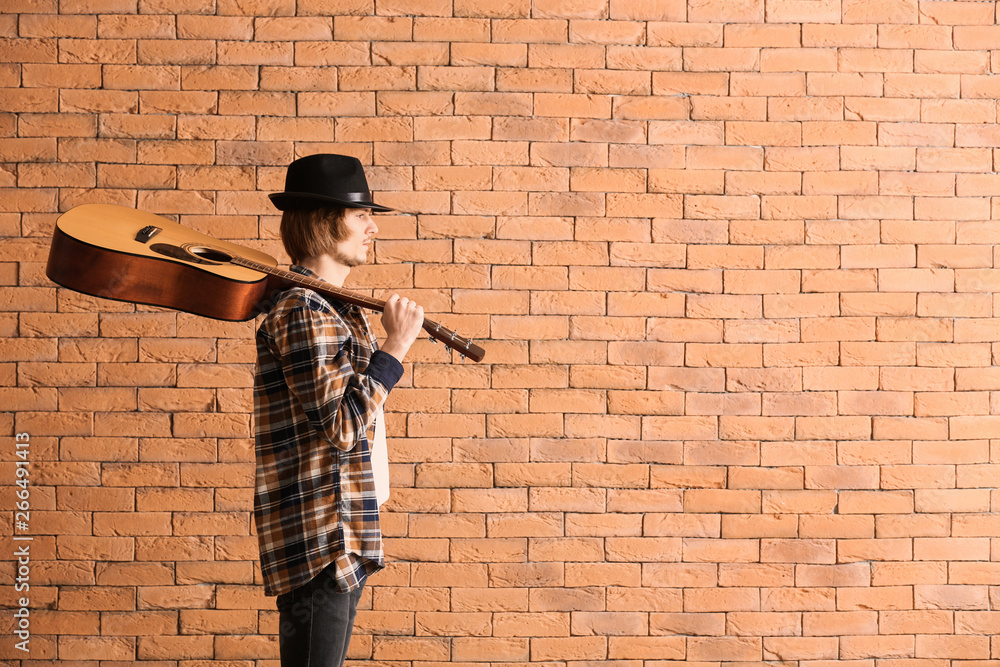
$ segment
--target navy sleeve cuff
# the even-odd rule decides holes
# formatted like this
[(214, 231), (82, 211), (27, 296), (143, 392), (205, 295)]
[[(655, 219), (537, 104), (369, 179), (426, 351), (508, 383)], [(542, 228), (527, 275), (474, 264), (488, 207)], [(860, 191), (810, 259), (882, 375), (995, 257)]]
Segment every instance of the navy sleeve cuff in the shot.
[(390, 392), (403, 375), (404, 369), (398, 360), (391, 355), (380, 350), (376, 350), (371, 357), (366, 372), (369, 377), (379, 382)]

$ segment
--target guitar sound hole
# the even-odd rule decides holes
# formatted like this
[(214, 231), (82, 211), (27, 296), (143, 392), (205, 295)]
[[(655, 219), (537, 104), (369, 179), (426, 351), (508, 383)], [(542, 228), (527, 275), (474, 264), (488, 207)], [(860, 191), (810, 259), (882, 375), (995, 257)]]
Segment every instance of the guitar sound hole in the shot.
[(207, 262), (218, 263), (228, 263), (231, 259), (231, 255), (214, 248), (202, 246), (194, 246), (187, 249), (189, 253)]

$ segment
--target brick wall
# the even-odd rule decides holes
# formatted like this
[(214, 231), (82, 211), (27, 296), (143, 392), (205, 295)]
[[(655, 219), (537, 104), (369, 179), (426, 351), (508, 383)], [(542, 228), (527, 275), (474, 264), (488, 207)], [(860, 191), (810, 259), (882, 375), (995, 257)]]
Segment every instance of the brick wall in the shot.
[[(927, 667), (1000, 659), (1000, 524), (995, 514), (1000, 454), (996, 241), (1000, 239), (997, 112), (1000, 31), (994, 2), (875, 0), (5, 0), (0, 7), (0, 416), (3, 427), (2, 659), (198, 666), (276, 664), (276, 616), (259, 583), (252, 519), (251, 322), (235, 324), (81, 296), (50, 284), (43, 270), (56, 217), (76, 204), (99, 202), (133, 206), (280, 257), (276, 218), (265, 194), (281, 189), (285, 165), (296, 156), (333, 150), (359, 156), (382, 200), (409, 213), (382, 217), (374, 261), (351, 276), (356, 289), (414, 295), (442, 323), (483, 341), (485, 362), (462, 363), (426, 340), (417, 345), (389, 417), (395, 492), (383, 524), (392, 565), (367, 588), (350, 656), (391, 665), (544, 663), (551, 666), (752, 663)], [(30, 473), (30, 529), (17, 532), (14, 513), (19, 451)], [(30, 655), (16, 649), (19, 573), (30, 582)], [(13, 554), (30, 544), (27, 566)]]

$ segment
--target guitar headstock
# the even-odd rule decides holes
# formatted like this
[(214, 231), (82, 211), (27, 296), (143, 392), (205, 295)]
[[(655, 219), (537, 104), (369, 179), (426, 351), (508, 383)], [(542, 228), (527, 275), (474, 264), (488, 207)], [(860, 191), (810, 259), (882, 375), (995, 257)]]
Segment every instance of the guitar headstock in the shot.
[(481, 361), (485, 355), (485, 350), (479, 346), (473, 343), (472, 339), (468, 339), (458, 335), (457, 333), (435, 322), (425, 319), (424, 324), (424, 328), (431, 336), (435, 340), (440, 341), (449, 347), (457, 351), (461, 355), (470, 359), (475, 362)]

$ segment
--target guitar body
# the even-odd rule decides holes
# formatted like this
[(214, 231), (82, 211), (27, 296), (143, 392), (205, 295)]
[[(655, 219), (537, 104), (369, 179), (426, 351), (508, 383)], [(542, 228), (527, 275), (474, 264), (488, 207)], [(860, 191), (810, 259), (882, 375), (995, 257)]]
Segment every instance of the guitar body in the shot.
[[(57, 220), (45, 274), (57, 284), (88, 295), (128, 302), (166, 307), (220, 320), (241, 321), (252, 319), (269, 294), (269, 275), (227, 262), (212, 261), (215, 252), (236, 254), (273, 267), (278, 262), (266, 254), (204, 235), (157, 215), (114, 205), (88, 204), (73, 208)], [(148, 228), (160, 229), (150, 239), (142, 241), (141, 231)]]

